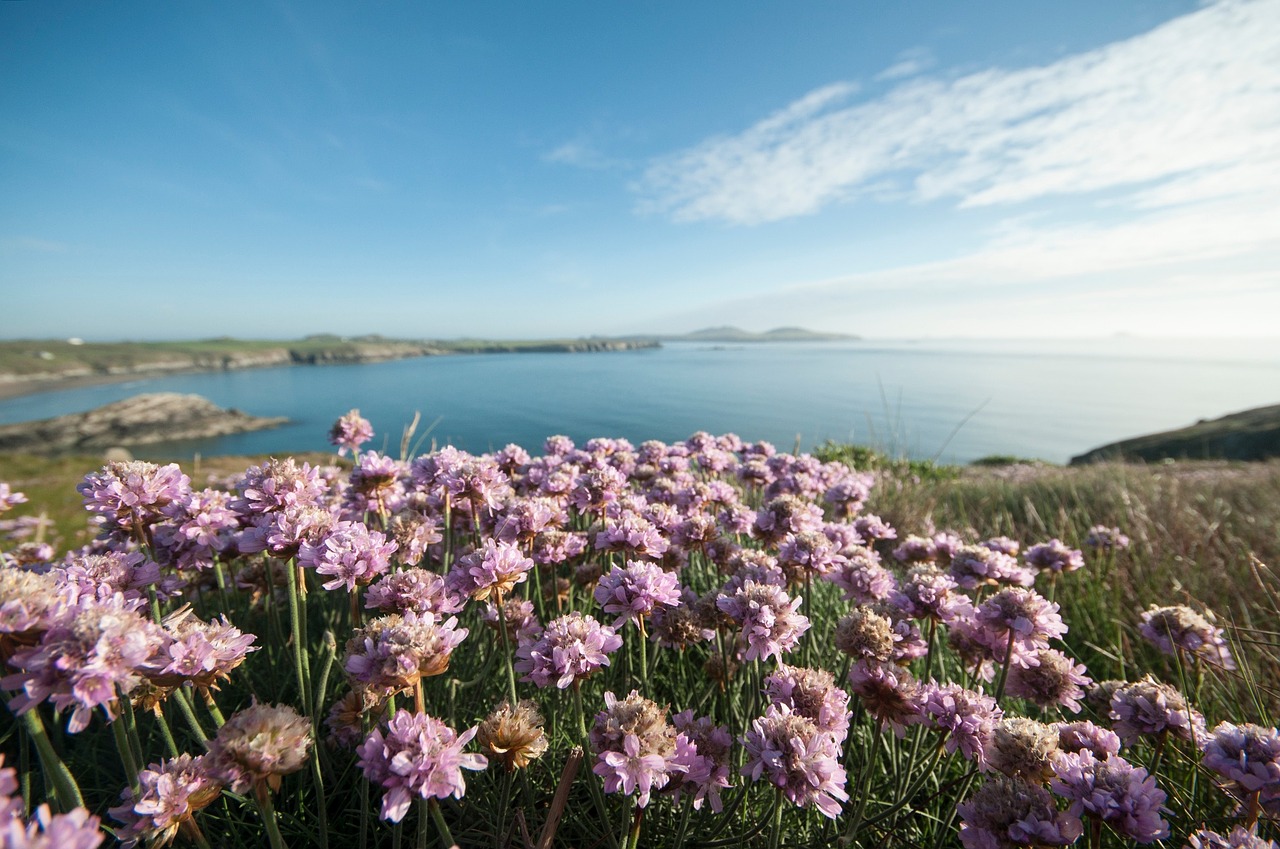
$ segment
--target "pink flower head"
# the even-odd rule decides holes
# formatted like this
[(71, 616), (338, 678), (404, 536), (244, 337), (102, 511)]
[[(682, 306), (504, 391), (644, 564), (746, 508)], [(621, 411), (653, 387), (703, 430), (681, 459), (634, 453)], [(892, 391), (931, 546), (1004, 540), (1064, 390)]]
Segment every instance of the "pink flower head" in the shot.
[(1185, 605), (1164, 606), (1153, 606), (1141, 615), (1140, 634), (1165, 654), (1173, 655), (1180, 651), (1227, 670), (1234, 670), (1236, 667), (1222, 629), (1213, 624), (1210, 613), (1205, 617)]
[(592, 617), (576, 611), (550, 621), (539, 636), (521, 637), (516, 653), (515, 669), (523, 674), (522, 680), (530, 681), (539, 687), (547, 687), (553, 683), (562, 690), (573, 682), (589, 676), (602, 666), (610, 665), (608, 655), (620, 647), (623, 640), (609, 627), (603, 626)]
[(1055, 538), (1045, 543), (1041, 543), (1030, 547), (1024, 555), (1025, 560), (1028, 565), (1044, 571), (1055, 573), (1076, 571), (1084, 566), (1083, 553), (1077, 549), (1072, 549), (1059, 540)]
[(95, 707), (102, 707), (110, 719), (114, 719), (117, 699), (133, 690), (142, 680), (140, 671), (164, 639), (160, 629), (137, 613), (135, 605), (117, 594), (105, 599), (82, 599), (78, 607), (68, 609), (43, 635), (38, 645), (17, 650), (9, 660), (9, 667), (18, 671), (0, 680), (0, 687), (24, 690), (9, 703), (18, 714), (29, 710), (47, 698), (60, 710), (72, 709), (68, 730), (74, 734), (86, 728)]
[(892, 573), (881, 565), (880, 556), (872, 549), (860, 546), (843, 552), (845, 561), (822, 577), (841, 588), (844, 600), (863, 605), (887, 600), (898, 586)]
[(845, 790), (846, 772), (839, 762), (840, 747), (833, 736), (820, 730), (809, 720), (793, 712), (785, 705), (769, 705), (764, 716), (753, 720), (752, 728), (740, 739), (748, 756), (741, 772), (755, 782), (763, 778), (781, 789), (788, 800), (800, 807), (813, 805), (825, 816), (833, 819), (839, 816), (842, 802), (849, 801)]
[(1234, 784), (1238, 796), (1260, 791), (1263, 801), (1280, 802), (1280, 732), (1274, 727), (1265, 727), (1249, 723), (1238, 725), (1222, 721), (1205, 740), (1203, 762), (1205, 767), (1217, 773)]
[(445, 723), (428, 715), (400, 709), (387, 723), (386, 733), (376, 727), (357, 749), (359, 766), (369, 781), (385, 788), (380, 817), (393, 823), (402, 820), (414, 798), (462, 798), (466, 789), (462, 769), (483, 770), (488, 764), (487, 758), (479, 754), (463, 754), (463, 748), (478, 732), (474, 727), (459, 735)]
[(128, 538), (162, 519), (171, 505), (182, 505), (190, 496), (190, 480), (175, 463), (162, 466), (142, 461), (110, 462), (98, 472), (88, 474), (76, 490), (84, 497), (85, 509), (96, 515), (106, 531)]
[(316, 545), (304, 542), (299, 549), (298, 560), (300, 565), (314, 568), (316, 573), (332, 578), (323, 584), (325, 589), (333, 590), (344, 585), (350, 593), (358, 586), (366, 585), (389, 570), (390, 557), (397, 547), (395, 542), (387, 540), (382, 532), (370, 530), (361, 522), (340, 522)]
[(461, 611), (467, 599), (447, 587), (445, 578), (429, 570), (418, 568), (408, 568), (382, 577), (370, 586), (365, 595), (365, 607), (385, 613), (430, 612), (441, 618)]
[(823, 670), (794, 667), (780, 664), (777, 670), (765, 678), (764, 689), (772, 704), (785, 705), (794, 713), (811, 721), (821, 731), (831, 734), (839, 743), (847, 736), (851, 712), (848, 707), (849, 695), (835, 685), (833, 675)]
[(371, 423), (361, 416), (358, 409), (353, 409), (336, 421), (329, 432), (329, 442), (338, 448), (338, 455), (343, 456), (348, 450), (354, 455), (358, 453), (360, 446), (374, 438), (374, 433)]
[(1113, 721), (1113, 729), (1125, 744), (1130, 746), (1143, 736), (1154, 737), (1167, 732), (1178, 738), (1198, 743), (1205, 737), (1205, 719), (1190, 706), (1175, 688), (1157, 681), (1149, 675), (1140, 681), (1123, 685), (1113, 693), (1110, 704), (1110, 716)]
[(992, 639), (992, 647), (1000, 646), (995, 659), (1002, 662), (1004, 658), (1003, 644), (1011, 637), (1015, 648), (1029, 653), (1048, 647), (1048, 640), (1062, 637), (1068, 629), (1058, 613), (1059, 606), (1045, 599), (1033, 590), (1015, 587), (1002, 590), (984, 601), (975, 612), (975, 620), (987, 630)]
[(958, 585), (952, 577), (931, 565), (911, 567), (896, 591), (889, 593), (888, 601), (904, 616), (921, 619), (932, 619), (944, 622), (949, 622), (968, 615), (972, 609), (972, 604), (966, 596), (955, 591)]
[(485, 600), (492, 594), (507, 597), (517, 584), (525, 582), (529, 572), (535, 565), (533, 560), (524, 556), (517, 546), (488, 539), (480, 549), (458, 559), (446, 578), (446, 584), (452, 592), (460, 596), (469, 596), (477, 600)]
[(963, 757), (985, 768), (987, 747), (1004, 713), (994, 699), (978, 691), (968, 690), (955, 682), (942, 685), (930, 684), (922, 688), (922, 711), (926, 724), (947, 734), (945, 746), (949, 754), (959, 750)]
[(810, 619), (797, 612), (802, 599), (789, 597), (781, 587), (748, 580), (731, 596), (721, 594), (716, 601), (718, 609), (733, 619), (740, 627), (739, 642), (746, 647), (745, 660), (766, 659), (792, 650), (810, 626)]
[(191, 822), (196, 812), (214, 802), (222, 794), (223, 784), (209, 772), (207, 755), (195, 756), (185, 754), (153, 764), (138, 774), (138, 792), (127, 788), (121, 793), (122, 804), (110, 809), (111, 816), (125, 825), (119, 835), (125, 848), (144, 843), (150, 846), (165, 846), (174, 838), (184, 823)]
[(279, 511), (291, 506), (316, 506), (329, 488), (319, 474), (319, 469), (304, 463), (300, 468), (293, 459), (277, 460), (273, 458), (266, 463), (247, 469), (238, 485), (239, 496), (231, 502), (231, 508), (245, 516)]
[(594, 591), (594, 599), (602, 606), (605, 613), (617, 614), (612, 626), (617, 629), (631, 620), (642, 625), (642, 620), (659, 607), (675, 607), (681, 603), (680, 585), (675, 573), (665, 571), (657, 564), (639, 561), (630, 561), (624, 566), (617, 566), (603, 575)]
[(637, 795), (637, 806), (647, 806), (652, 791), (664, 787), (674, 773), (685, 768), (676, 758), (676, 732), (666, 719), (665, 710), (633, 690), (625, 699), (619, 700), (611, 691), (604, 694), (606, 709), (596, 715), (589, 742), (599, 757), (592, 771), (603, 778), (605, 791)]
[(719, 813), (723, 808), (719, 791), (730, 786), (730, 761), (733, 739), (726, 727), (717, 725), (708, 717), (694, 718), (693, 710), (687, 710), (675, 715), (672, 719), (677, 732), (675, 757), (683, 769), (672, 775), (674, 795), (677, 802), (682, 792), (693, 792), (693, 806), (696, 811), (709, 798), (713, 812)]
[(966, 849), (1011, 849), (1028, 846), (1057, 846), (1071, 844), (1081, 836), (1083, 829), (1078, 817), (1057, 810), (1050, 794), (1044, 788), (1020, 779), (998, 776), (989, 780), (968, 799), (956, 807), (962, 819), (959, 836)]
[(456, 627), (457, 617), (442, 618), (429, 611), (419, 612), (410, 611), (402, 615), (390, 614), (374, 619), (354, 633), (347, 643), (344, 668), (352, 679), (371, 688), (398, 691), (414, 686), (419, 679), (441, 674), (448, 670), (452, 652), (469, 633), (468, 629)]
[(1161, 814), (1166, 796), (1146, 770), (1135, 766), (1117, 755), (1099, 760), (1088, 749), (1075, 753), (1058, 753), (1053, 760), (1054, 777), (1051, 783), (1052, 790), (1070, 803), (1068, 813), (1073, 816), (1099, 819), (1123, 836), (1144, 844), (1168, 837), (1169, 829)]
[(1117, 551), (1127, 549), (1130, 545), (1130, 539), (1117, 527), (1108, 528), (1107, 526), (1099, 524), (1092, 527), (1085, 540), (1085, 546), (1098, 551)]

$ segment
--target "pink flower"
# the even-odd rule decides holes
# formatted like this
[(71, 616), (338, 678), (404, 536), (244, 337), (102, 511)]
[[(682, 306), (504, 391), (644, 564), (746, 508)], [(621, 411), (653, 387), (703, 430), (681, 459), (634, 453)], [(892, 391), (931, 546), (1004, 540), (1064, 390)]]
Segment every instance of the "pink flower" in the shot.
[(570, 683), (589, 676), (602, 666), (610, 665), (608, 655), (620, 647), (623, 640), (610, 628), (602, 625), (592, 617), (576, 611), (550, 621), (539, 636), (522, 636), (516, 652), (515, 670), (524, 674), (522, 680), (530, 681), (540, 688), (554, 683), (560, 690), (568, 687)]
[(478, 732), (474, 727), (460, 735), (443, 722), (428, 715), (400, 709), (387, 723), (386, 735), (376, 727), (358, 749), (359, 765), (367, 779), (385, 789), (381, 811), (381, 819), (397, 822), (403, 819), (414, 797), (425, 799), (432, 798), (463, 797), (466, 787), (461, 769), (482, 770), (488, 765), (487, 757), (479, 754), (463, 754), (463, 748)]
[(770, 705), (763, 717), (755, 719), (741, 741), (748, 755), (741, 772), (753, 781), (764, 778), (782, 790), (785, 797), (799, 807), (813, 805), (824, 815), (833, 819), (839, 816), (842, 802), (849, 801), (845, 791), (846, 773), (839, 763), (840, 747), (833, 736), (820, 730), (811, 721), (794, 713), (785, 705)]
[(612, 627), (617, 628), (634, 619), (638, 624), (658, 607), (677, 607), (681, 601), (679, 581), (675, 573), (665, 571), (656, 564), (638, 561), (630, 561), (624, 566), (617, 566), (602, 576), (594, 592), (594, 599), (603, 606), (603, 612), (617, 614)]

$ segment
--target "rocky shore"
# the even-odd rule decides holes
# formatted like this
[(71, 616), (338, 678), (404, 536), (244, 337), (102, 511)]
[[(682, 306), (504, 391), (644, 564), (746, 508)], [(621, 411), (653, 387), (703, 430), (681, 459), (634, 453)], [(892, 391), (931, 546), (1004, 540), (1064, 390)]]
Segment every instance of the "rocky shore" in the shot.
[(223, 409), (201, 396), (172, 393), (153, 393), (136, 396), (82, 413), (0, 426), (0, 452), (19, 452), (45, 454), (100, 451), (117, 447), (131, 447), (189, 439), (207, 438), (276, 427), (287, 422), (286, 418), (253, 416), (236, 409)]
[(547, 352), (579, 353), (619, 351), (661, 347), (654, 339), (619, 339), (595, 338), (517, 342), (471, 340), (455, 342), (412, 342), (369, 337), (351, 340), (309, 338), (295, 343), (259, 343), (218, 340), (201, 343), (87, 343), (46, 340), (0, 342), (0, 398), (58, 389), (182, 373), (236, 370), (254, 368), (374, 363), (398, 359), (455, 354)]

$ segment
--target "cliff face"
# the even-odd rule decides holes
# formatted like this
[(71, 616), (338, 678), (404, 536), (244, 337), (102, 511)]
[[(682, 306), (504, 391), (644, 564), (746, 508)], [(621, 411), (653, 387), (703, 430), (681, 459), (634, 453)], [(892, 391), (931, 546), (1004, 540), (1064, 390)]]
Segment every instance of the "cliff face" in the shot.
[(201, 396), (172, 393), (154, 393), (138, 396), (85, 412), (48, 419), (0, 426), (0, 451), (42, 453), (59, 453), (79, 451), (97, 451), (116, 446), (126, 447), (189, 439), (213, 437), (274, 427), (286, 423), (288, 419), (256, 417), (235, 409), (222, 409)]

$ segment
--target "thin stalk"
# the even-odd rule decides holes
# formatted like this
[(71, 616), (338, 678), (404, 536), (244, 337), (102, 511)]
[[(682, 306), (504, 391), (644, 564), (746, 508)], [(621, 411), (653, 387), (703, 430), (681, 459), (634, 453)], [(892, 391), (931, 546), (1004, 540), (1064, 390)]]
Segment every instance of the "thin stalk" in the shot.
[(262, 818), (266, 828), (272, 849), (285, 849), (285, 844), (279, 829), (275, 810), (272, 802), (270, 790), (260, 781), (256, 788), (256, 797)]
[(1012, 658), (1012, 649), (1016, 634), (1011, 629), (1010, 631), (1006, 646), (1006, 656), (1003, 662), (998, 679), (994, 697), (997, 703), (1000, 702), (1004, 693), (1008, 673)]
[(123, 762), (131, 788), (136, 797), (140, 789), (139, 776), (140, 768), (131, 746), (127, 731), (121, 719), (110, 722), (117, 751)]
[(208, 741), (208, 736), (204, 731), (184, 690), (180, 688), (173, 691), (172, 697), (179, 707), (189, 728), (201, 743)]
[(782, 803), (782, 793), (781, 789), (777, 789), (775, 795), (772, 825), (769, 844), (770, 849), (777, 849), (780, 845), (783, 806)]
[(432, 796), (428, 801), (429, 809), (432, 817), (440, 834), (443, 844), (446, 848), (456, 846), (456, 844), (440, 809), (437, 799)]
[[(73, 775), (54, 749), (52, 742), (49, 738), (37, 708), (33, 708), (20, 715), (21, 720), (28, 736), (35, 745), (38, 759), (45, 774), (52, 786), (58, 807), (65, 813), (76, 807), (83, 807), (84, 801)], [(9, 696), (0, 691), (0, 696), (8, 706)]]
[[(602, 822), (607, 822), (607, 810), (598, 778), (594, 773), (589, 771), (587, 778), (588, 787), (598, 814)], [(580, 736), (584, 746), (589, 748), (589, 738), (585, 721), (585, 714), (579, 682), (575, 680), (572, 685)], [(611, 830), (606, 826), (605, 833), (610, 849), (619, 849), (618, 844)]]
[(207, 689), (203, 691), (205, 705), (218, 728), (225, 724), (225, 718), (219, 708), (211, 692)]
[(512, 656), (505, 612), (505, 607), (502, 593), (495, 593), (499, 619), (499, 629), (501, 636), (510, 702), (513, 708), (518, 704), (517, 689)]
[(427, 803), (425, 799), (420, 799), (416, 801), (417, 811), (417, 824), (415, 844), (415, 849), (427, 849), (429, 841), (430, 827), (430, 816)]
[(171, 729), (163, 712), (162, 704), (157, 703), (154, 709), (155, 716), (171, 758), (178, 758), (180, 753), (177, 747), (176, 742)]
[(304, 711), (307, 716), (314, 715), (311, 689), (308, 685), (307, 662), (307, 652), (303, 639), (300, 610), (299, 587), (296, 563), (291, 559), (285, 566), (287, 577), (289, 600), (289, 618), (295, 676)]

